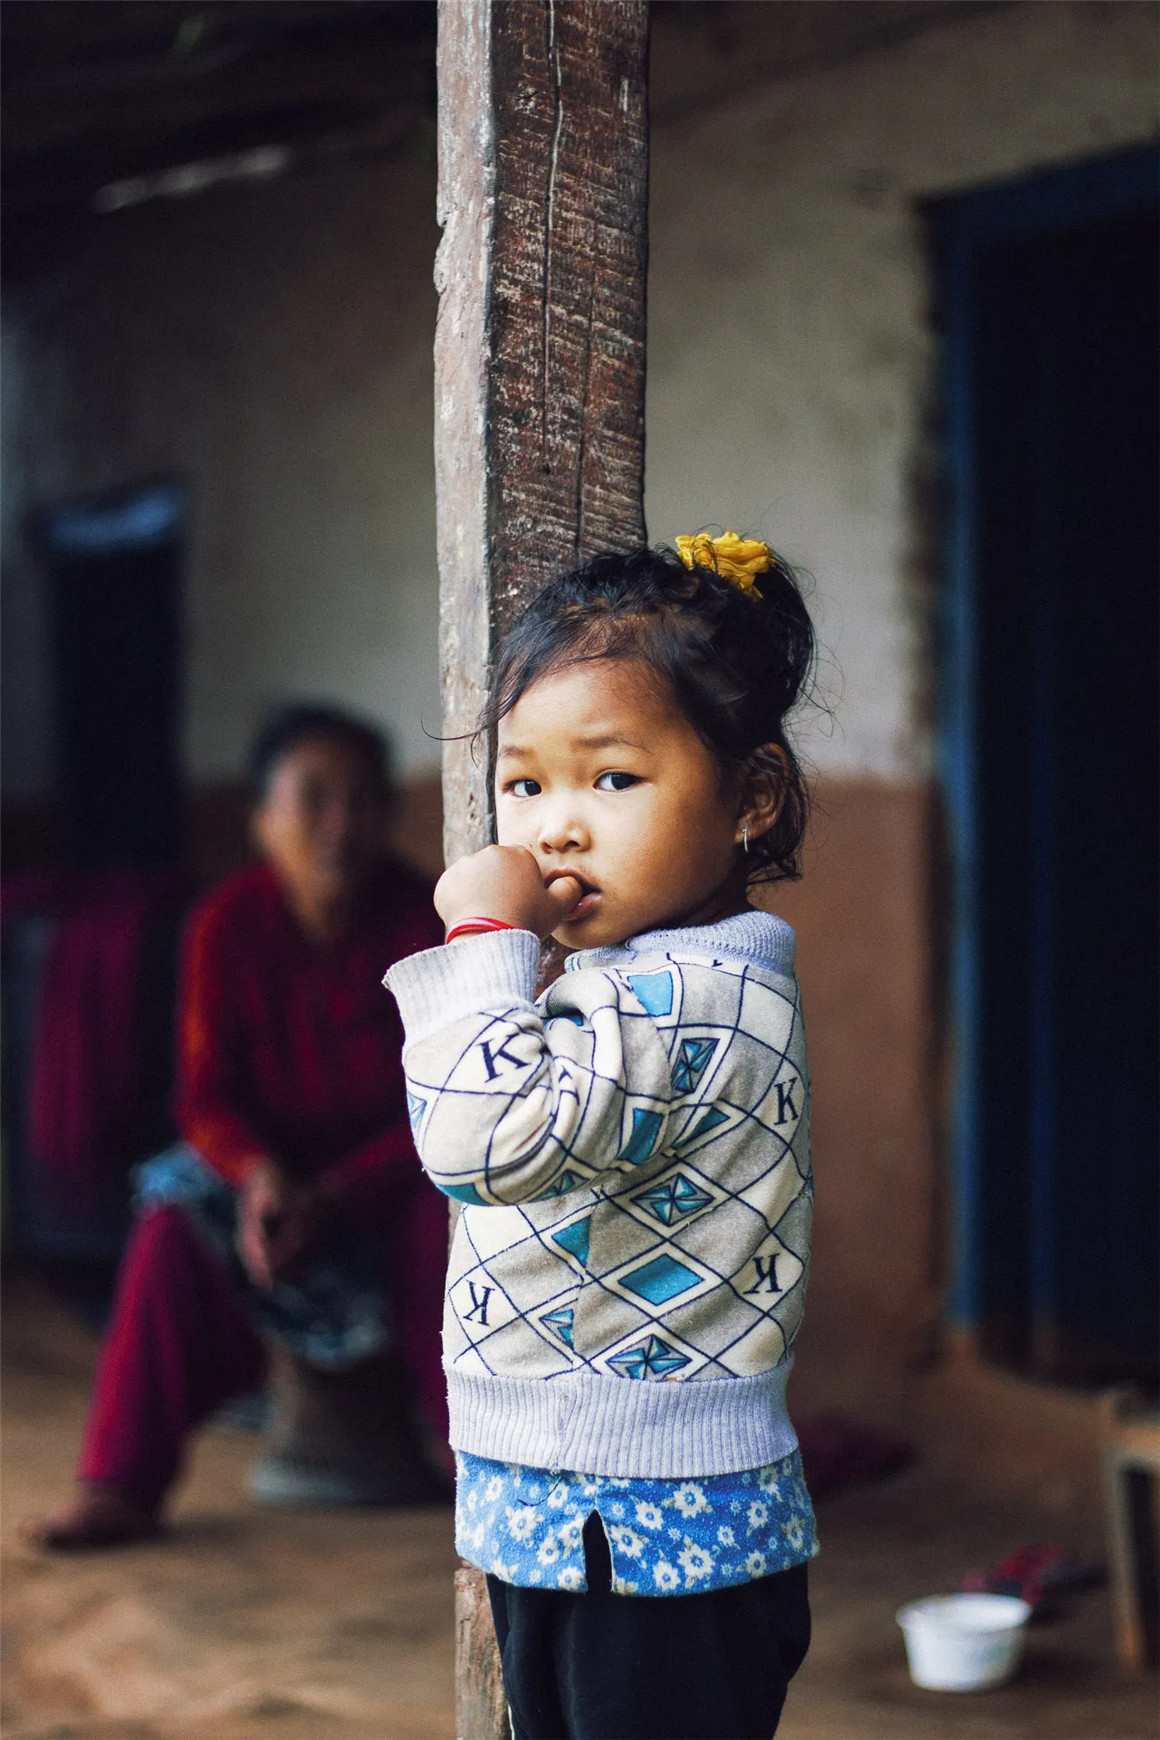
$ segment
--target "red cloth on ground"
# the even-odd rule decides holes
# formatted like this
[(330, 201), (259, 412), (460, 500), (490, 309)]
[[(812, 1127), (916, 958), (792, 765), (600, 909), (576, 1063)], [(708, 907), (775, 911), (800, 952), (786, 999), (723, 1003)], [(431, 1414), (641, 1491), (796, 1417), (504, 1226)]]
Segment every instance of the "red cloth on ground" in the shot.
[[(122, 871), (95, 877), (41, 878), (39, 909), (58, 920), (47, 959), (36, 1018), (27, 1101), (28, 1140), (31, 1153), (61, 1195), (82, 1206), (98, 1199), (109, 1177), (137, 1158), (144, 1066), (141, 977), (145, 944), (151, 925), (176, 898), (175, 880), (164, 875)], [(6, 905), (37, 910), (35, 884), (18, 880)]]
[(797, 1435), (802, 1456), (805, 1481), (811, 1497), (816, 1503), (853, 1486), (870, 1482), (901, 1470), (913, 1460), (914, 1448), (909, 1443), (839, 1417), (823, 1416), (797, 1423)]

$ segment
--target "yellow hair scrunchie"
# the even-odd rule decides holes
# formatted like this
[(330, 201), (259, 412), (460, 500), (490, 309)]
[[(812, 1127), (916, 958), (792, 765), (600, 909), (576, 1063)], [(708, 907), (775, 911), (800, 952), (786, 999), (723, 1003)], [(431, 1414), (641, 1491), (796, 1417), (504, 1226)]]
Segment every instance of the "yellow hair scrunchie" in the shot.
[(713, 538), (704, 533), (688, 536), (678, 536), (675, 541), (680, 559), (689, 570), (700, 566), (715, 572), (735, 588), (759, 600), (763, 596), (755, 584), (755, 576), (769, 570), (772, 564), (772, 553), (768, 545), (761, 541), (741, 539), (734, 531), (727, 530), (721, 538)]

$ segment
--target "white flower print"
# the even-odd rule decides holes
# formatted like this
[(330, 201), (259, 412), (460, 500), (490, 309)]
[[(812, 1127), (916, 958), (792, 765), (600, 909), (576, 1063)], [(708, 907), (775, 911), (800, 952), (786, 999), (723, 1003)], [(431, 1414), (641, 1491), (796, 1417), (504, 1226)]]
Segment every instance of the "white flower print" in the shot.
[(536, 1510), (530, 1506), (514, 1507), (505, 1507), (508, 1531), (514, 1540), (521, 1541), (529, 1539), (538, 1521)]
[(816, 1552), (810, 1500), (802, 1482), (799, 1456), (729, 1476), (646, 1481), (496, 1463), (463, 1455), (457, 1458), (459, 1491), (455, 1539), (464, 1557), (511, 1584), (579, 1592), (584, 1587), (583, 1524), (599, 1504), (614, 1556), (612, 1583), (615, 1592), (667, 1598), (769, 1575)]
[(557, 1530), (557, 1537), (564, 1552), (574, 1552), (579, 1549), (582, 1537), (583, 1523), (577, 1518), (567, 1522)]
[(609, 1538), (613, 1546), (627, 1557), (635, 1559), (640, 1557), (645, 1547), (645, 1539), (626, 1525), (613, 1525), (609, 1531)]
[(712, 1568), (712, 1556), (708, 1551), (694, 1543), (690, 1538), (685, 1536), (684, 1550), (678, 1555), (678, 1562), (684, 1570), (686, 1582), (691, 1584), (708, 1575)]
[(804, 1544), (805, 1535), (803, 1519), (797, 1515), (793, 1515), (787, 1523), (783, 1524), (783, 1533), (790, 1547), (795, 1551), (799, 1551)]
[(685, 1482), (672, 1493), (671, 1502), (683, 1517), (690, 1518), (709, 1508), (709, 1503), (701, 1487), (693, 1482)]

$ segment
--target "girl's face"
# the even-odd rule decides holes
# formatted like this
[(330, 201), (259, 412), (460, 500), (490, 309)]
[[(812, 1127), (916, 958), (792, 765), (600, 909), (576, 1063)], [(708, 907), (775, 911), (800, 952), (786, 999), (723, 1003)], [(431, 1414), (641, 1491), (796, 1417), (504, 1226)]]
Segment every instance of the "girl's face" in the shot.
[(565, 872), (580, 880), (584, 896), (554, 935), (568, 949), (603, 946), (663, 925), (707, 923), (745, 908), (744, 873), (737, 868), (740, 800), (724, 783), (710, 753), (652, 672), (640, 661), (601, 659), (546, 672), (526, 692), (499, 724), (496, 787), (498, 842), (529, 849), (548, 883)]

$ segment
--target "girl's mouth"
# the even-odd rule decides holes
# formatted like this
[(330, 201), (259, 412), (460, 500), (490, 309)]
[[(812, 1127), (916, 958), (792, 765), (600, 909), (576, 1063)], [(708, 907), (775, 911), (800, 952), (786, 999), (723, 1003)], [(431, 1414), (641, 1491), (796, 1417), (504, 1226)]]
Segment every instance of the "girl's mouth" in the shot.
[(600, 891), (595, 889), (586, 889), (577, 903), (566, 915), (563, 922), (569, 925), (574, 924), (586, 917), (594, 910), (600, 898)]

